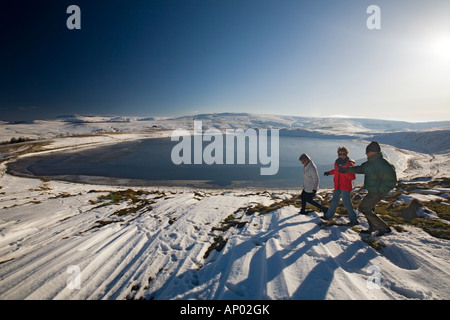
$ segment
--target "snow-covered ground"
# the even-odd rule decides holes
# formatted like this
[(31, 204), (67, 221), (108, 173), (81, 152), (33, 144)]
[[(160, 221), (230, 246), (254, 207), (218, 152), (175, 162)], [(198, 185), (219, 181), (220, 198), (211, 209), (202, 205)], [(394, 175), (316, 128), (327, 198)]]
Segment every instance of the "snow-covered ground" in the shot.
[[(367, 299), (450, 299), (450, 241), (433, 236), (418, 227), (406, 225), (379, 239), (384, 249), (376, 250), (363, 241), (355, 230), (344, 226), (320, 227), (320, 213), (313, 212), (306, 216), (298, 215), (299, 209), (293, 192), (285, 190), (204, 190), (186, 188), (124, 187), (91, 185), (17, 177), (5, 173), (7, 160), (0, 164), (0, 299)], [(289, 134), (327, 136), (350, 136), (355, 139), (369, 140), (377, 136), (382, 143), (394, 145), (405, 158), (405, 166), (399, 174), (402, 179), (449, 177), (449, 154), (448, 123), (423, 124), (357, 119), (323, 119), (240, 114), (196, 115), (205, 127), (230, 128), (277, 128), (289, 130)], [(146, 137), (170, 136), (172, 130), (178, 128), (192, 128), (194, 117), (144, 119), (138, 118), (75, 117), (49, 121), (38, 121), (28, 124), (0, 124), (0, 141), (9, 141), (13, 136), (40, 140), (31, 144), (3, 145), (4, 156), (20, 156), (78, 147), (89, 147)], [(449, 203), (449, 185), (441, 185), (426, 189), (418, 189), (402, 192), (397, 196), (398, 205), (417, 199), (423, 203), (436, 199), (445, 204)], [(438, 221), (436, 213), (422, 205), (417, 211), (418, 216)], [(319, 190), (323, 199), (328, 197), (332, 190)], [(365, 218), (360, 214), (359, 219), (362, 228), (368, 227)], [(437, 141), (426, 139), (437, 134), (442, 138)], [(348, 221), (344, 215), (338, 221)]]
[[(112, 117), (70, 116), (62, 117), (52, 120), (37, 120), (29, 122), (11, 123), (0, 121), (0, 141), (8, 141), (12, 138), (21, 136), (33, 139), (40, 139), (106, 132), (140, 132), (158, 129), (173, 130), (179, 128), (193, 128), (194, 120), (202, 121), (204, 128), (214, 127), (221, 129), (272, 128), (294, 130), (299, 134), (335, 135), (353, 136), (358, 138), (395, 132), (420, 132), (443, 130), (450, 130), (450, 121), (415, 123), (385, 120), (351, 118), (319, 118), (239, 113), (222, 113), (220, 114), (205, 114), (170, 118), (164, 117), (141, 118), (135, 117)], [(410, 140), (410, 147), (414, 144), (414, 140)], [(413, 139), (418, 137), (409, 137)]]

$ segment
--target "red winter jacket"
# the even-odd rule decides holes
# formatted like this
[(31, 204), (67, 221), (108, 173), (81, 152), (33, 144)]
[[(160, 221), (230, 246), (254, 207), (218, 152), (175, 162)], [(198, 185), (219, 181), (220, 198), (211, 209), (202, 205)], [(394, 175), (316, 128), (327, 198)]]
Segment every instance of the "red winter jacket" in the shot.
[[(353, 188), (352, 183), (353, 180), (355, 180), (356, 176), (354, 173), (342, 173), (338, 172), (339, 167), (337, 162), (341, 159), (337, 159), (334, 165), (334, 169), (330, 171), (329, 172), (330, 175), (334, 175), (334, 189), (337, 190), (342, 190), (351, 192)], [(348, 167), (353, 167), (355, 163), (354, 161), (348, 158), (347, 158), (345, 163), (342, 166), (343, 168)]]

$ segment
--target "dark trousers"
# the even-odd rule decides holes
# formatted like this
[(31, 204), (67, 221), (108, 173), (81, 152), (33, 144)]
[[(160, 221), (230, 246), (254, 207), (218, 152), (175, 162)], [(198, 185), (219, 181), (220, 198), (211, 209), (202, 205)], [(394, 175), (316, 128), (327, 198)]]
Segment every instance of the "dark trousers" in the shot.
[(315, 193), (310, 193), (303, 190), (301, 194), (302, 205), (301, 212), (304, 213), (305, 213), (306, 208), (306, 204), (309, 203), (318, 208), (322, 211), (323, 210), (323, 206), (317, 202), (313, 200)]
[(363, 213), (368, 221), (370, 226), (370, 231), (378, 230), (383, 231), (389, 229), (388, 225), (382, 220), (374, 213), (373, 209), (377, 203), (381, 201), (386, 194), (380, 193), (373, 193), (369, 192), (364, 198), (361, 202), (359, 206), (359, 211)]

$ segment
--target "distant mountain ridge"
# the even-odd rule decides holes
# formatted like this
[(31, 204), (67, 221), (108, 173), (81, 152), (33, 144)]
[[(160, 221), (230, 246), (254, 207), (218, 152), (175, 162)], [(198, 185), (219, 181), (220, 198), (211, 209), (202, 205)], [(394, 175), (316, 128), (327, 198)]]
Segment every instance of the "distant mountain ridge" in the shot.
[(280, 129), (280, 135), (328, 139), (345, 139), (374, 140), (400, 148), (423, 153), (450, 153), (450, 121), (440, 121), (416, 123), (403, 121), (355, 118), (329, 117), (324, 118), (244, 113), (214, 113), (210, 114), (189, 115), (177, 117), (137, 117), (115, 116), (67, 115), (51, 120), (38, 120), (16, 123), (0, 122), (0, 142), (10, 141), (12, 137), (26, 137), (32, 139), (51, 139), (57, 137), (102, 133), (127, 132), (144, 132), (150, 130), (168, 130), (183, 129), (192, 130), (194, 126), (194, 121), (201, 121), (203, 130), (214, 128), (222, 130), (231, 129)]
[(202, 121), (209, 126), (226, 127), (259, 127), (285, 129), (291, 129), (300, 128), (304, 129), (340, 131), (344, 126), (347, 131), (350, 129), (352, 133), (358, 131), (364, 132), (368, 129), (381, 132), (390, 131), (420, 130), (450, 127), (450, 121), (414, 122), (361, 118), (321, 117), (309, 117), (278, 115), (243, 113), (212, 113), (208, 114), (189, 115), (177, 117), (137, 117), (115, 116), (87, 116), (71, 115), (58, 117), (60, 121), (83, 123), (108, 122), (131, 122), (136, 121), (141, 122), (154, 121), (170, 123), (182, 123), (191, 122), (195, 120)]

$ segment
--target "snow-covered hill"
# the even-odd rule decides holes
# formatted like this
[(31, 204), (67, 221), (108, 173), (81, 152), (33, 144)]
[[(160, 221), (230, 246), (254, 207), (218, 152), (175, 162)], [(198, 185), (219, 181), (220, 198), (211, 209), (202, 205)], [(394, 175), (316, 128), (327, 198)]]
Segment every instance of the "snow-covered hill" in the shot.
[[(449, 299), (450, 271), (450, 241), (436, 238), (416, 226), (405, 226), (394, 228), (392, 233), (382, 238), (380, 244), (385, 247), (379, 251), (361, 240), (356, 231), (342, 225), (321, 229), (319, 213), (314, 212), (306, 216), (298, 214), (299, 209), (292, 193), (282, 192), (170, 189), (153, 188), (131, 189), (36, 180), (5, 175), (1, 178), (0, 239), (0, 299), (295, 299)], [(450, 190), (448, 186), (436, 188), (434, 196), (444, 199)], [(330, 191), (324, 190), (319, 192), (324, 199), (330, 196)], [(368, 226), (366, 221), (361, 214), (359, 218), (363, 228)], [(348, 221), (345, 214), (338, 221)], [(417, 190), (409, 196), (420, 195)]]
[[(306, 216), (298, 215), (299, 208), (294, 191), (278, 190), (203, 190), (185, 188), (129, 188), (79, 184), (18, 177), (5, 173), (5, 161), (0, 162), (0, 299), (379, 299), (449, 299), (450, 271), (449, 212), (449, 122), (415, 124), (380, 120), (329, 118), (325, 119), (267, 115), (235, 114), (215, 114), (171, 118), (86, 117), (72, 116), (49, 121), (37, 120), (30, 123), (0, 123), (0, 141), (23, 137), (40, 141), (2, 145), (0, 149), (4, 156), (24, 157), (32, 154), (108, 144), (136, 139), (169, 136), (174, 128), (192, 128), (194, 119), (203, 121), (204, 128), (279, 128), (281, 134), (324, 138), (373, 139), (398, 147), (406, 165), (399, 174), (400, 178), (429, 177), (416, 181), (404, 181), (381, 206), (394, 231), (371, 245), (361, 240), (357, 230), (344, 226), (320, 227), (320, 213), (313, 212)], [(332, 190), (319, 190), (320, 201), (329, 201)], [(361, 227), (367, 227), (367, 220), (360, 214)], [(344, 213), (337, 220), (343, 222), (349, 221)], [(354, 190), (356, 204), (361, 191)], [(408, 220), (399, 214), (408, 211)], [(448, 178), (437, 181), (437, 177)]]
[(399, 148), (410, 150), (423, 153), (432, 154), (437, 153), (441, 154), (450, 152), (450, 129), (438, 129), (434, 130), (423, 130), (415, 131), (397, 132), (374, 134), (372, 137), (382, 143), (395, 146)]
[(450, 139), (445, 139), (450, 131), (450, 121), (419, 123), (413, 123), (398, 121), (367, 119), (327, 118), (319, 118), (239, 113), (221, 113), (167, 118), (163, 117), (141, 118), (137, 117), (87, 116), (65, 116), (52, 120), (40, 120), (24, 123), (0, 122), (0, 141), (8, 142), (13, 138), (25, 137), (31, 139), (50, 139), (69, 136), (92, 134), (106, 132), (112, 133), (119, 132), (142, 132), (158, 130), (173, 130), (178, 128), (193, 129), (194, 120), (202, 121), (204, 130), (212, 127), (220, 129), (274, 128), (282, 129), (281, 134), (326, 138), (332, 138), (379, 139), (381, 142), (405, 149), (419, 152), (446, 153), (450, 150)]

